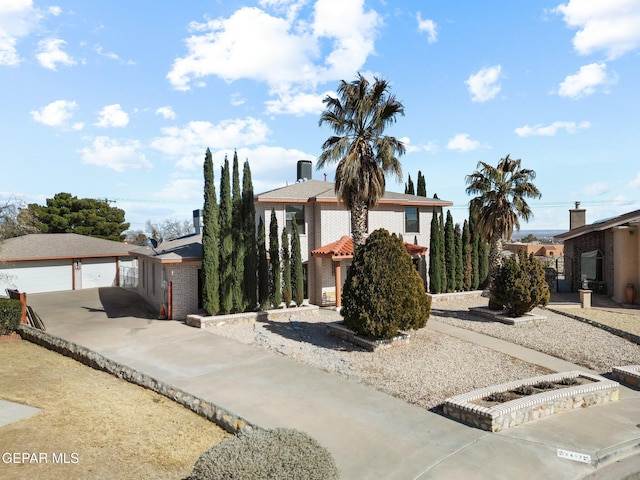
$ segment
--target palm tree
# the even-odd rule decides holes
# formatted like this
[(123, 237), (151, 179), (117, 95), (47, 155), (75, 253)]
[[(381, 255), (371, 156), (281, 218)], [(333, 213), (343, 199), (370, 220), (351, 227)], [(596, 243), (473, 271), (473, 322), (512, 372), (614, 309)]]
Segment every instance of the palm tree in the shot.
[(541, 198), (541, 193), (532, 182), (536, 175), (534, 170), (521, 168), (521, 159), (512, 159), (508, 155), (499, 161), (496, 168), (484, 162), (479, 162), (475, 172), (466, 176), (466, 191), (468, 195), (477, 195), (470, 201), (470, 210), (476, 221), (476, 227), (479, 234), (489, 245), (489, 256), (490, 270), (489, 279), (490, 293), (489, 307), (495, 309), (501, 308), (493, 294), (493, 287), (501, 262), (502, 239), (510, 240), (514, 228), (520, 229), (519, 217), (526, 221), (534, 216), (525, 198)]
[(335, 134), (326, 140), (322, 147), (322, 152), (317, 162), (317, 170), (329, 163), (337, 163), (335, 178), (335, 193), (351, 212), (351, 232), (356, 248), (364, 243), (367, 224), (367, 211), (376, 206), (385, 191), (385, 174), (392, 173), (401, 181), (402, 177), (401, 165), (397, 157), (405, 153), (405, 148), (402, 142), (391, 136), (383, 135), (385, 128), (395, 122), (397, 114), (404, 115), (404, 106), (390, 92), (389, 82), (375, 77), (372, 84), (359, 73), (356, 79), (350, 83), (342, 81), (337, 91), (337, 97), (328, 96), (322, 101), (328, 106), (321, 115), (319, 125), (328, 124)]

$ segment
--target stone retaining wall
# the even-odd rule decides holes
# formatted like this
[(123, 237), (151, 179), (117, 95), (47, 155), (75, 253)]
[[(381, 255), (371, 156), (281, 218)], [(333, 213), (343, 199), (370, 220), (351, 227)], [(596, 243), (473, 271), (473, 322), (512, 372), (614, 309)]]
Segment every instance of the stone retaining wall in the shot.
[(640, 365), (630, 365), (624, 366), (613, 367), (612, 372), (612, 376), (620, 382), (628, 386), (638, 389), (640, 389)]
[(186, 324), (198, 328), (207, 328), (226, 323), (252, 323), (258, 320), (262, 321), (278, 319), (278, 318), (295, 316), (296, 318), (319, 314), (319, 307), (315, 305), (307, 305), (299, 307), (276, 309), (264, 311), (212, 316), (193, 314), (187, 316)]
[[(619, 400), (619, 384), (600, 376), (576, 371), (539, 376), (519, 381), (510, 382), (473, 391), (446, 399), (443, 408), (443, 413), (468, 425), (492, 432), (496, 432), (540, 418), (565, 411)], [(472, 403), (493, 393), (506, 392), (521, 386), (537, 384), (544, 381), (553, 382), (572, 377), (585, 377), (593, 382), (586, 384), (566, 387), (545, 392), (538, 393), (488, 407)]]
[(92, 350), (26, 325), (21, 325), (19, 332), (22, 338), (73, 359), (97, 370), (103, 371), (136, 385), (146, 388), (162, 395), (182, 405), (216, 424), (228, 432), (233, 434), (249, 432), (260, 427), (224, 408), (210, 401), (200, 398), (180, 389), (165, 383), (127, 366), (112, 360)]

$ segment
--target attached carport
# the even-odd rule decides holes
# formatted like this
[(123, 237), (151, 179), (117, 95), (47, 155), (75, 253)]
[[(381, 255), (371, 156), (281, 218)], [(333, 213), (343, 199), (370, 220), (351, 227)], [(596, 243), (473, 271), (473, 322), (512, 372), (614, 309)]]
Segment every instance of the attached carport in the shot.
[(4, 240), (0, 243), (0, 293), (9, 288), (28, 293), (37, 293), (117, 286), (121, 285), (120, 277), (122, 268), (135, 269), (135, 260), (130, 254), (131, 245), (118, 242), (74, 234), (32, 234)]

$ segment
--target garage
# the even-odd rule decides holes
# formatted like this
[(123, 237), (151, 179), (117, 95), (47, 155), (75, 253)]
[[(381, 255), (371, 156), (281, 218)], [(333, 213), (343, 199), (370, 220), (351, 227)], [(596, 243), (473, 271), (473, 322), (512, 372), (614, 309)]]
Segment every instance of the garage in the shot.
[(74, 234), (32, 234), (3, 240), (0, 244), (0, 296), (7, 289), (15, 289), (27, 293), (38, 293), (95, 288), (117, 286), (121, 286), (120, 278), (121, 266), (126, 265), (129, 272), (136, 269), (136, 262), (129, 252), (134, 246), (123, 243)]

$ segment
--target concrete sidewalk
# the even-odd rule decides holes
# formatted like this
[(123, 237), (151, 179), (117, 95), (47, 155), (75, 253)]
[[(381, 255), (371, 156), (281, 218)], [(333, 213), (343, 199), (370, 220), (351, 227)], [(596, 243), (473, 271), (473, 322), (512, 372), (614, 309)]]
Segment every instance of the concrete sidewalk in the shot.
[[(580, 479), (596, 473), (595, 464), (624, 457), (640, 451), (640, 392), (622, 387), (619, 402), (565, 413), (532, 422), (495, 434), (469, 427), (377, 391), (269, 352), (175, 322), (128, 316), (122, 310), (115, 313), (104, 306), (96, 289), (56, 294), (31, 295), (28, 301), (45, 321), (47, 332), (92, 349), (103, 355), (198, 396), (212, 401), (263, 427), (288, 426), (307, 432), (328, 448), (334, 456), (344, 479), (385, 479), (412, 480), (443, 479), (513, 479), (533, 475), (537, 478)], [(430, 320), (428, 327), (559, 371), (581, 368), (550, 356), (502, 341)], [(591, 455), (592, 465), (558, 457), (558, 449)], [(640, 456), (636, 455), (617, 464), (624, 474), (640, 471)], [(618, 470), (616, 478), (625, 478)]]

